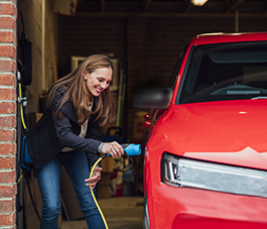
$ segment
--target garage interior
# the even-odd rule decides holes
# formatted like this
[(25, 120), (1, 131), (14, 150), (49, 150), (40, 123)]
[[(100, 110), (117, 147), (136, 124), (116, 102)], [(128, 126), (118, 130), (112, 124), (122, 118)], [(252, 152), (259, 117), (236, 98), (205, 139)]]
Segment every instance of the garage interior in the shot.
[[(24, 97), (30, 97), (25, 108), (27, 126), (31, 129), (44, 111), (47, 89), (58, 79), (64, 76), (77, 67), (84, 58), (92, 54), (99, 53), (109, 55), (114, 65), (114, 73), (111, 88), (117, 108), (117, 115), (116, 122), (112, 125), (103, 127), (103, 136), (117, 136), (125, 143), (142, 143), (142, 137), (145, 130), (143, 126), (143, 116), (149, 110), (139, 110), (132, 107), (132, 99), (135, 91), (141, 87), (166, 87), (178, 57), (191, 38), (200, 33), (211, 33), (258, 32), (267, 30), (267, 0), (208, 0), (202, 5), (197, 5), (190, 0), (42, 0), (25, 0), (17, 1), (18, 9), (17, 20), (18, 42), (18, 70), (27, 78), (23, 90)], [(124, 159), (118, 160), (108, 158), (103, 161), (102, 179), (97, 188), (97, 195), (104, 213), (107, 217), (111, 229), (126, 228), (142, 228), (142, 169), (143, 155), (131, 159), (130, 164), (135, 174), (135, 181), (128, 183), (124, 182), (121, 177), (127, 163)], [(62, 212), (59, 222), (60, 229), (77, 228), (87, 228), (77, 204), (70, 181), (63, 169), (62, 182)], [(18, 228), (39, 228), (39, 221), (30, 198), (26, 179), (23, 179), (18, 188), (21, 209), (18, 213)], [(38, 191), (38, 184), (32, 172), (29, 176), (29, 183), (37, 209), (41, 214), (41, 197)], [(118, 206), (121, 213), (126, 212), (135, 217), (125, 216), (126, 221), (119, 225), (115, 222), (120, 221), (120, 213), (117, 217), (109, 213), (113, 206)], [(23, 131), (23, 127), (18, 123), (18, 133)]]

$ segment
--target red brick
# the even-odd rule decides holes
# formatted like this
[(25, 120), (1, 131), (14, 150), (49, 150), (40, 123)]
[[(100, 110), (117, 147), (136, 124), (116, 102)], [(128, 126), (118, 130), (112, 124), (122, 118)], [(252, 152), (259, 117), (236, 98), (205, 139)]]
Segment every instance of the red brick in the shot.
[[(12, 183), (16, 181), (16, 171), (10, 171), (6, 172), (0, 172), (0, 183)], [(1, 210), (1, 206), (0, 208)]]
[(0, 15), (9, 15), (16, 16), (16, 7), (11, 3), (7, 3), (5, 4), (0, 4)]
[(10, 183), (14, 183), (16, 180), (16, 171), (14, 170), (15, 171), (10, 171), (0, 172), (0, 183), (6, 183), (6, 184)]
[[(13, 197), (17, 194), (16, 190), (17, 192), (17, 185), (15, 184), (11, 186), (3, 185), (5, 186), (0, 186), (0, 196), (3, 197)], [(0, 221), (1, 223), (1, 219)]]
[(13, 212), (15, 209), (16, 200), (15, 198), (11, 200), (4, 200), (0, 201), (0, 213), (5, 212)]
[(0, 31), (0, 42), (11, 43), (13, 43), (15, 46), (17, 43), (16, 39), (17, 39), (14, 33), (9, 31)]
[[(14, 142), (16, 139), (16, 130), (0, 130), (0, 141), (9, 141)], [(0, 167), (1, 169), (1, 165)]]
[(11, 74), (2, 74), (4, 75), (0, 75), (0, 85), (11, 86), (17, 87), (16, 86), (16, 76)]
[(16, 117), (12, 116), (3, 116), (1, 117), (0, 118), (0, 127), (15, 127), (16, 123)]
[(16, 31), (16, 22), (14, 18), (10, 17), (0, 17), (0, 28), (5, 29), (11, 29), (15, 31)]
[(10, 60), (0, 60), (0, 71), (7, 72), (14, 72), (15, 74), (16, 70), (16, 63), (14, 61)]
[(16, 104), (17, 103), (4, 102), (2, 103), (0, 103), (0, 114), (16, 114), (17, 109)]
[(16, 221), (16, 213), (14, 212), (10, 214), (0, 214), (0, 224), (3, 225), (12, 226)]
[(16, 90), (14, 89), (0, 88), (0, 100), (16, 100)]
[(0, 46), (0, 57), (7, 57), (11, 58), (15, 60), (16, 58), (16, 50), (13, 46), (3, 45), (4, 46)]
[(1, 144), (0, 145), (0, 155), (15, 155), (16, 151), (16, 144), (14, 143), (3, 143)]
[(0, 157), (0, 168), (3, 169), (12, 169), (16, 167), (16, 162), (15, 157)]

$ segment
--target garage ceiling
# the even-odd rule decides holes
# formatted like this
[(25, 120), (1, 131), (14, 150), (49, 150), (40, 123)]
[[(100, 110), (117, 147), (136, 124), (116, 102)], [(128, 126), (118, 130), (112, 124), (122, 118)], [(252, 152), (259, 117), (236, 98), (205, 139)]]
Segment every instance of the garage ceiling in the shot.
[(198, 17), (202, 16), (213, 17), (229, 17), (238, 12), (240, 16), (255, 17), (266, 17), (267, 13), (267, 0), (209, 0), (202, 6), (194, 6), (191, 2), (191, 0), (78, 0), (76, 14), (87, 16), (116, 16), (120, 17), (135, 16), (162, 16), (181, 17), (194, 16)]

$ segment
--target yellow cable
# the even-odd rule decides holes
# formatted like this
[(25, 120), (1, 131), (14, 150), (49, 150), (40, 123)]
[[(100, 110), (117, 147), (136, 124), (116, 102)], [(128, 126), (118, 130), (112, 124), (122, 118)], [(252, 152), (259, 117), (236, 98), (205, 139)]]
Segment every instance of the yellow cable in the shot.
[(23, 106), (24, 105), (20, 104), (21, 115), (22, 113), (21, 118), (24, 129), (28, 129), (27, 128), (24, 121), (23, 112)]
[(18, 185), (23, 177), (23, 173), (18, 180)]
[[(23, 107), (22, 102), (21, 100), (20, 104), (21, 118), (24, 129), (28, 129), (27, 128), (25, 124), (23, 113)], [(19, 97), (22, 98), (21, 85), (21, 83), (19, 83)]]
[[(104, 216), (99, 206), (94, 194), (93, 189), (92, 190), (90, 186), (90, 190), (95, 203), (99, 211), (105, 225), (106, 229), (108, 229), (108, 226)], [(91, 179), (94, 170), (96, 166), (102, 159), (102, 157), (100, 157), (93, 166), (91, 171), (90, 173), (90, 177)]]
[[(24, 129), (27, 129), (26, 125), (25, 125), (23, 113), (23, 108), (22, 101), (20, 101), (20, 104), (21, 118)], [(21, 83), (19, 83), (19, 97), (22, 98)], [(18, 180), (18, 185), (23, 177), (23, 173)]]

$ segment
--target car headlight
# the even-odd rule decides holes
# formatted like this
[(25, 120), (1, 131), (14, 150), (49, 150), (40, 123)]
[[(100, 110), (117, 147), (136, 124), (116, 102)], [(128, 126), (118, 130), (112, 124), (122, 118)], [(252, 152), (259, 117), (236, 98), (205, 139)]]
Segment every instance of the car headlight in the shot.
[(263, 197), (267, 198), (267, 171), (246, 168), (219, 164), (188, 159), (182, 158), (168, 154), (165, 154), (163, 158), (163, 182), (173, 185), (181, 187), (189, 187), (198, 188), (242, 195), (247, 195)]

